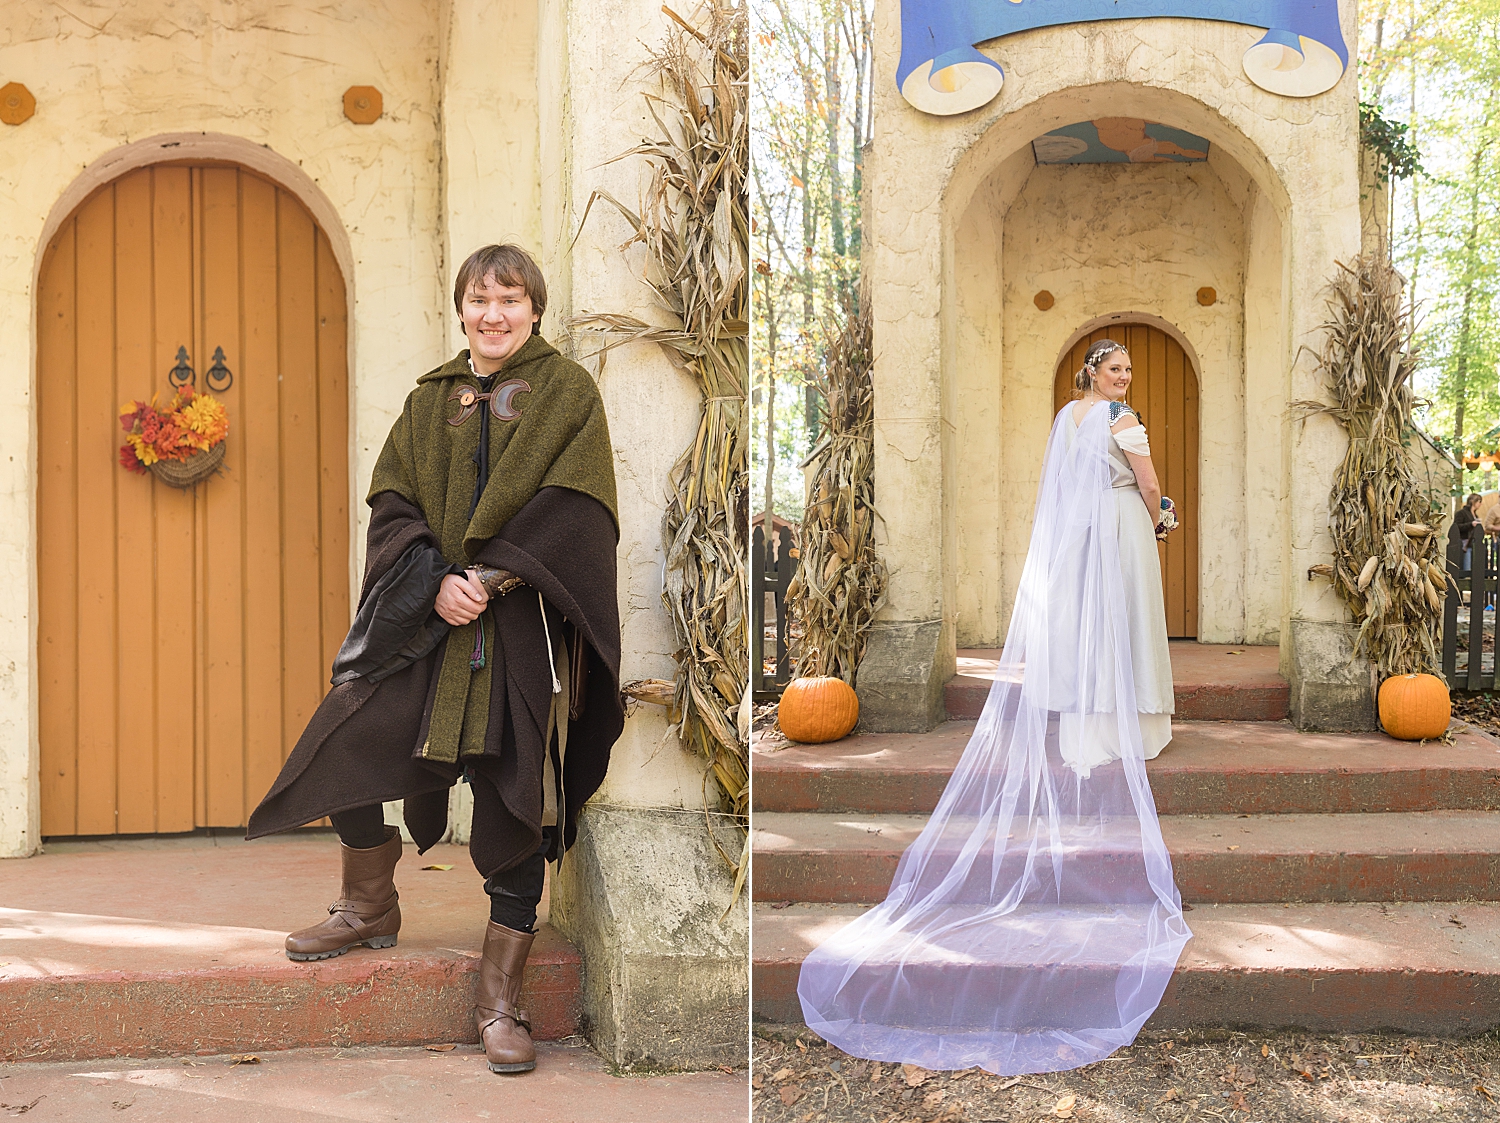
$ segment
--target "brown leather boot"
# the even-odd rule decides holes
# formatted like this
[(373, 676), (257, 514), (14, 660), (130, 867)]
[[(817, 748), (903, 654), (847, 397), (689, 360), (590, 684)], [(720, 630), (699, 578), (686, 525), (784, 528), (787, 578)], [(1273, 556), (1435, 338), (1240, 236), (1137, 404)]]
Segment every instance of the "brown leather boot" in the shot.
[(490, 921), (487, 926), (480, 969), (475, 1013), (476, 1023), (491, 1071), (498, 1073), (517, 1073), (535, 1069), (535, 1048), (530, 1036), (530, 1018), (519, 1006), (524, 969), (535, 935), (513, 930)]
[(402, 842), (398, 828), (387, 825), (387, 842), (375, 848), (356, 850), (340, 844), (343, 878), (340, 898), (329, 907), (329, 918), (318, 924), (290, 934), (285, 941), (287, 958), (299, 961), (324, 959), (338, 956), (361, 944), (373, 949), (395, 947), (401, 922), (397, 893), (393, 880), (394, 869), (402, 854)]

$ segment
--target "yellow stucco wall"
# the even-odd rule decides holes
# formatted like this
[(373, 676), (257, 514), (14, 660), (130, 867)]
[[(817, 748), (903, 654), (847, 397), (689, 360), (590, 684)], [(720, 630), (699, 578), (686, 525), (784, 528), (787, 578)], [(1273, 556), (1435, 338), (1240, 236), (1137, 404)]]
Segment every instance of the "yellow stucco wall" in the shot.
[[(483, 242), (515, 238), (539, 251), (552, 295), (544, 330), (567, 347), (560, 328), (572, 309), (644, 311), (647, 296), (616, 249), (627, 235), (623, 222), (599, 210), (568, 253), (588, 192), (598, 185), (633, 200), (640, 173), (633, 165), (605, 163), (651, 130), (639, 60), (619, 44), (658, 41), (666, 24), (656, 5), (619, 0), (592, 12), (596, 30), (580, 29), (585, 16), (554, 0), (337, 2), (304, 7), (259, 0), (204, 6), (149, 0), (125, 6), (88, 1), (75, 5), (0, 5), (0, 81), (23, 81), (37, 97), (37, 114), (19, 127), (0, 126), (0, 854), (30, 854), (38, 844), (35, 647), (34, 285), (44, 239), (90, 189), (143, 160), (208, 156), (245, 162), (299, 193), (328, 232), (345, 271), (350, 296), (351, 484), (355, 520), (351, 583), (361, 570), (368, 476), (391, 422), (415, 379), (461, 346), (450, 297), (453, 272), (462, 256)], [(697, 391), (652, 348), (614, 352), (601, 384), (615, 442), (621, 518), (620, 577), (624, 677), (671, 677), (673, 642), (660, 599), (660, 522), (667, 470), (696, 429)], [(667, 739), (663, 712), (644, 706), (628, 722), (599, 801), (628, 807), (699, 807), (701, 764)], [(354, 125), (341, 112), (344, 89), (371, 84), (382, 90), (385, 114), (372, 125)]]

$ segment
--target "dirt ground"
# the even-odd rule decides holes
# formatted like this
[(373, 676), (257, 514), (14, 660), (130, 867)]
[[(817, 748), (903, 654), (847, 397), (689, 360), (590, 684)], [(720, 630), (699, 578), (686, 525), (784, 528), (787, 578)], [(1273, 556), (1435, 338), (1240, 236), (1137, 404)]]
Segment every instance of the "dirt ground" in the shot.
[(1039, 1123), (1067, 1119), (1082, 1123), (1185, 1123), (1405, 1123), (1417, 1120), (1477, 1121), (1500, 1120), (1500, 1033), (1462, 1039), (1217, 1030), (1142, 1034), (1135, 1044), (1094, 1065), (1071, 1072), (1003, 1079), (977, 1069), (951, 1074), (854, 1059), (808, 1033), (762, 1027), (757, 1030), (752, 1071), (752, 1116), (755, 1123), (933, 1123)]
[(1490, 734), (1500, 734), (1500, 694), (1487, 692), (1477, 693), (1468, 693), (1455, 690), (1450, 692), (1453, 719), (1465, 721), (1482, 729)]

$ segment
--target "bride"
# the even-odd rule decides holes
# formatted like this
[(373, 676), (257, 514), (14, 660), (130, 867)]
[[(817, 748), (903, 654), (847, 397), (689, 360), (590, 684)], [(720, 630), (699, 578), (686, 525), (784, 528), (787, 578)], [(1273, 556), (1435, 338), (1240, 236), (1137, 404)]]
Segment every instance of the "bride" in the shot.
[(1058, 412), (1048, 442), (1029, 549), (998, 673), (969, 744), (925, 829), (902, 857), (887, 899), (817, 947), (804, 963), (798, 988), (808, 1027), (853, 1055), (950, 1071), (978, 1065), (1001, 1076), (1054, 1071), (1088, 1064), (1131, 1042), (1159, 1002), (1189, 933), (1144, 770), (1171, 738), (1172, 684), (1155, 538), (1176, 523), (1153, 470), (1145, 429), (1124, 401), (1132, 370), (1124, 347), (1103, 339), (1090, 348), (1076, 384), (1083, 396)]

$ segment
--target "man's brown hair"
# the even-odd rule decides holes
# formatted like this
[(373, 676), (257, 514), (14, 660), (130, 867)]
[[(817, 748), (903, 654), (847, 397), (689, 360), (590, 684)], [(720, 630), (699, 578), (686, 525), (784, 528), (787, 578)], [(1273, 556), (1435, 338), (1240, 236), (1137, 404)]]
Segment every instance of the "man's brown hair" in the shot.
[[(535, 261), (527, 251), (513, 243), (484, 246), (470, 255), (459, 268), (455, 282), (454, 293), (454, 309), (462, 318), (462, 302), (470, 286), (480, 286), (486, 277), (493, 276), (497, 285), (523, 287), (532, 303), (534, 312), (539, 318), (544, 312), (547, 300), (545, 279)], [(540, 330), (540, 319), (533, 326), (533, 334)]]

